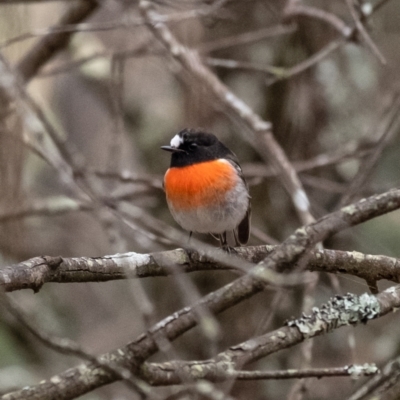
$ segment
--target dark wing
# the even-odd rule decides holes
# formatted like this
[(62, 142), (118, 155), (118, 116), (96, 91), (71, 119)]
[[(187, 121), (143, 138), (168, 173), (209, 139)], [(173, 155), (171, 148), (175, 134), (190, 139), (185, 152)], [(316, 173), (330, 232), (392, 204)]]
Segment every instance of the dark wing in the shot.
[(238, 226), (238, 240), (241, 245), (244, 245), (248, 242), (250, 234), (250, 230), (251, 222), (250, 224), (251, 208), (250, 204), (249, 202), (249, 206), (245, 216)]
[[(237, 237), (239, 244), (244, 245), (248, 242), (250, 235), (250, 231), (251, 225), (250, 221), (251, 213), (251, 206), (249, 201), (248, 209), (243, 219), (238, 226), (237, 231)], [(234, 166), (243, 182), (245, 183), (247, 190), (248, 190), (247, 184), (243, 176), (242, 170), (238, 162), (238, 160), (235, 154), (231, 153), (226, 156), (226, 159)]]

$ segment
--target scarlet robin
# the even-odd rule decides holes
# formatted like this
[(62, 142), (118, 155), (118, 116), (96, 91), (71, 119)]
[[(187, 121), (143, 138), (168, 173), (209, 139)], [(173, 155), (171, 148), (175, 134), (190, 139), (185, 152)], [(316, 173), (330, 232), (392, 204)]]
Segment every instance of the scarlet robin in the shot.
[(210, 233), (218, 238), (222, 247), (228, 247), (226, 235), (228, 231), (233, 231), (235, 239), (237, 245), (246, 244), (249, 238), (250, 230), (250, 205), (248, 189), (236, 156), (233, 152), (220, 142), (214, 134), (192, 129), (184, 129), (172, 138), (169, 146), (162, 146), (161, 149), (172, 152), (170, 167), (167, 171), (164, 178), (164, 187), (169, 208), (173, 217), (180, 226), (189, 232)]

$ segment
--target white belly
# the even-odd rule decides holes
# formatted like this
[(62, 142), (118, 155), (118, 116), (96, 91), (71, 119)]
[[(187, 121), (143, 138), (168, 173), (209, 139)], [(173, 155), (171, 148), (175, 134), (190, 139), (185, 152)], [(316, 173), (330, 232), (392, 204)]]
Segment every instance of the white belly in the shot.
[(215, 207), (198, 208), (194, 210), (180, 210), (174, 209), (170, 203), (168, 204), (172, 215), (178, 224), (186, 230), (202, 233), (211, 233), (220, 234), (224, 232), (233, 230), (237, 227), (244, 217), (247, 211), (249, 204), (249, 197), (247, 189), (241, 180), (236, 188), (231, 190), (226, 196), (225, 202)]

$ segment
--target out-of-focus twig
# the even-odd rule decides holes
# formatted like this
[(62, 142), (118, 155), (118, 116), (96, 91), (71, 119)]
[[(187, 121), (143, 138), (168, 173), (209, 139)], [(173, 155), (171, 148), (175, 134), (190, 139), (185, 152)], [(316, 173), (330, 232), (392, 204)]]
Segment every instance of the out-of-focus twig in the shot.
[[(170, 361), (166, 364), (145, 363), (141, 369), (141, 376), (153, 385), (176, 384), (180, 382), (180, 372), (190, 376), (194, 376), (198, 379), (207, 379), (215, 381), (227, 379), (231, 370), (233, 375), (240, 374), (238, 365), (243, 365), (297, 344), (343, 326), (356, 325), (363, 320), (365, 324), (369, 319), (374, 319), (382, 310), (380, 305), (386, 304), (387, 298), (393, 290), (386, 291), (377, 296), (366, 295), (356, 296), (349, 293), (343, 296), (338, 296), (331, 299), (326, 303), (318, 308), (314, 307), (310, 314), (305, 314), (300, 318), (289, 321), (285, 325), (273, 331), (236, 345), (221, 353), (212, 360), (180, 362), (182, 361)], [(366, 364), (362, 366), (349, 366), (349, 374), (356, 378), (362, 375), (376, 375), (380, 370), (373, 364)], [(395, 303), (400, 302), (400, 288), (396, 286)], [(299, 329), (293, 331), (293, 326)]]
[(314, 66), (330, 55), (334, 52), (339, 49), (344, 42), (343, 40), (335, 40), (330, 42), (324, 47), (320, 50), (305, 60), (294, 66), (286, 69), (274, 67), (274, 74), (266, 79), (269, 86), (279, 81), (284, 79), (288, 79), (301, 73)]
[(352, 30), (344, 21), (334, 14), (315, 7), (304, 5), (297, 1), (288, 1), (288, 2), (284, 10), (284, 17), (288, 20), (292, 20), (293, 17), (304, 16), (320, 20), (328, 24), (343, 36), (347, 39), (352, 35)]
[(17, 319), (19, 323), (43, 344), (53, 350), (65, 355), (74, 356), (91, 363), (118, 377), (120, 379), (126, 382), (127, 385), (144, 399), (149, 395), (154, 398), (160, 399), (161, 397), (152, 393), (151, 387), (146, 383), (132, 374), (128, 369), (121, 366), (113, 364), (112, 360), (106, 359), (98, 358), (89, 354), (87, 351), (83, 350), (79, 344), (70, 339), (63, 337), (62, 338), (49, 334), (42, 329), (34, 325), (12, 299), (8, 297), (3, 290), (0, 290), (0, 303)]
[[(55, 34), (45, 36), (34, 46), (23, 57), (18, 63), (16, 67), (21, 78), (26, 82), (33, 78), (38, 73), (39, 69), (49, 61), (57, 52), (66, 47), (73, 32), (60, 32)], [(58, 26), (66, 26), (77, 23), (86, 19), (98, 8), (98, 4), (96, 0), (84, 0), (73, 4), (72, 4), (61, 18), (57, 25)]]
[(72, 187), (74, 187), (73, 174), (69, 165), (60, 153), (53, 151), (53, 149), (44, 139), (45, 133), (47, 128), (47, 133), (55, 139), (55, 144), (62, 142), (52, 128), (47, 119), (33, 100), (27, 93), (21, 81), (20, 77), (13, 72), (12, 68), (4, 56), (0, 52), (0, 89), (8, 99), (10, 103), (15, 101), (17, 105), (16, 110), (20, 116), (25, 126), (27, 131), (23, 139), (32, 149), (59, 172), (61, 179)]
[(355, 194), (361, 193), (362, 189), (381, 156), (383, 151), (389, 143), (399, 124), (400, 108), (400, 94), (397, 93), (394, 98), (390, 100), (390, 107), (385, 109), (381, 118), (377, 131), (373, 136), (377, 138), (375, 147), (372, 149), (372, 153), (361, 162), (359, 167), (358, 172), (352, 181), (346, 192), (340, 201), (339, 207), (349, 203), (354, 199)]
[(255, 64), (255, 63), (243, 61), (213, 58), (209, 57), (204, 60), (209, 66), (230, 69), (240, 69), (263, 73), (268, 75), (266, 81), (269, 86), (279, 81), (290, 78), (301, 73), (314, 66), (339, 48), (345, 42), (342, 40), (336, 40), (329, 43), (319, 51), (300, 63), (290, 68), (285, 68), (273, 66)]
[(373, 3), (371, 11), (372, 12), (368, 13), (369, 16), (369, 14), (377, 11), (391, 0), (381, 0), (379, 1), (377, 1), (374, 5)]
[(246, 104), (225, 86), (202, 62), (197, 52), (186, 47), (180, 43), (165, 24), (159, 22), (159, 14), (155, 11), (151, 2), (147, 0), (143, 0), (139, 3), (142, 14), (153, 33), (169, 51), (172, 57), (177, 60), (206, 88), (246, 127), (250, 136), (245, 135), (247, 130), (243, 129), (244, 139), (249, 140), (257, 151), (280, 172), (284, 186), (291, 196), (295, 208), (302, 222), (306, 224), (314, 220), (309, 209), (309, 202), (306, 194), (296, 173), (281, 147), (276, 141), (271, 132), (271, 124), (260, 117)]
[(365, 42), (372, 52), (378, 59), (381, 63), (385, 65), (387, 63), (385, 58), (380, 51), (368, 33), (363, 24), (360, 17), (357, 12), (354, 5), (353, 0), (346, 0), (346, 3), (349, 9), (351, 15), (354, 21), (356, 29)]
[(347, 187), (345, 184), (342, 184), (332, 180), (311, 175), (301, 174), (301, 179), (304, 185), (307, 186), (312, 187), (320, 191), (324, 191), (330, 193), (338, 193), (342, 194), (346, 191)]
[[(320, 154), (310, 159), (302, 161), (293, 161), (293, 165), (297, 172), (309, 171), (315, 169), (334, 165), (354, 159), (361, 159), (372, 153), (377, 143), (375, 140), (365, 143), (365, 138), (360, 141), (354, 142), (348, 142), (344, 147), (330, 153)], [(247, 164), (243, 164), (243, 169), (246, 177), (251, 178), (251, 177), (255, 178), (260, 177), (268, 178), (276, 176), (276, 172), (271, 168), (267, 168), (261, 163), (249, 163)]]
[(264, 28), (251, 32), (247, 32), (229, 37), (226, 37), (209, 42), (203, 43), (198, 46), (198, 51), (202, 53), (208, 53), (216, 50), (225, 49), (230, 47), (243, 45), (256, 42), (264, 39), (269, 37), (293, 33), (297, 30), (295, 25), (278, 25), (275, 26)]
[[(388, 362), (381, 370), (381, 374), (378, 375), (372, 378), (355, 391), (347, 400), (360, 400), (369, 399), (386, 400), (384, 393), (386, 392), (395, 385), (399, 383), (400, 371), (400, 357), (397, 358)], [(386, 399), (389, 400), (390, 398)]]
[[(254, 267), (250, 273), (203, 297), (200, 302), (214, 313), (219, 313), (258, 293), (264, 289), (263, 276), (271, 270), (288, 271), (295, 269), (295, 262), (308, 253), (318, 243), (330, 236), (347, 228), (400, 208), (400, 190), (393, 190), (383, 194), (374, 196), (344, 208), (298, 230), (279, 246), (265, 259)], [(375, 296), (365, 294), (361, 296), (347, 295), (347, 299), (337, 298), (322, 308), (313, 310), (313, 314), (291, 321), (289, 325), (255, 340), (251, 338), (249, 343), (231, 348), (226, 355), (229, 364), (236, 361), (241, 365), (279, 350), (299, 343), (308, 338), (316, 336), (345, 325), (362, 322), (384, 315), (400, 307), (400, 287), (393, 287)], [(158, 348), (152, 337), (156, 332), (172, 341), (195, 326), (197, 322), (193, 307), (186, 307), (154, 325), (151, 334), (143, 334), (135, 341), (105, 356), (111, 356), (116, 363), (128, 362), (133, 372), (138, 372), (144, 361), (157, 352)], [(67, 371), (37, 385), (26, 388), (21, 392), (10, 393), (3, 399), (24, 399), (38, 397), (44, 391), (49, 398), (54, 397), (61, 390), (66, 393), (78, 378), (81, 383), (74, 398), (96, 388), (116, 380), (114, 376), (105, 372), (101, 376), (93, 371), (93, 366), (86, 364)], [(72, 396), (67, 396), (63, 398), (71, 400)], [(333, 316), (325, 319), (324, 315)], [(84, 380), (79, 379), (84, 376)]]
[[(112, 21), (103, 21), (99, 23), (94, 22), (90, 23), (80, 21), (85, 19), (85, 17), (80, 17), (78, 11), (75, 16), (72, 8), (70, 18), (68, 18), (69, 11), (65, 14), (64, 18), (60, 20), (60, 23), (45, 29), (36, 29), (6, 40), (0, 43), (0, 49), (22, 41), (43, 36), (48, 37), (59, 34), (72, 34), (82, 32), (97, 32), (115, 30), (141, 26), (145, 24), (144, 18), (137, 18), (131, 17), (120, 20)], [(176, 12), (160, 16), (160, 22), (179, 22), (208, 15), (214, 13), (218, 6), (215, 2), (212, 6), (180, 12)], [(55, 1), (57, 0), (0, 0), (0, 4), (7, 1), (14, 2)], [(284, 32), (286, 27), (279, 28)], [(90, 2), (93, 0), (81, 0)], [(66, 0), (72, 3), (74, 1)]]
[(262, 72), (274, 76), (281, 74), (281, 69), (278, 67), (268, 66), (256, 64), (250, 62), (234, 60), (226, 59), (222, 59), (207, 57), (205, 60), (206, 64), (211, 67), (221, 67), (227, 69), (237, 69), (250, 70), (256, 72)]

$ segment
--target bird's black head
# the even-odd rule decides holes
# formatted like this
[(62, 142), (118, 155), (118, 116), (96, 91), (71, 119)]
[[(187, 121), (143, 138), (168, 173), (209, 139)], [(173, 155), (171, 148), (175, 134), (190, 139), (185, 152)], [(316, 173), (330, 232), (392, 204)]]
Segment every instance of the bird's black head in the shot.
[(171, 167), (181, 167), (191, 165), (195, 163), (215, 160), (221, 158), (235, 158), (234, 154), (218, 140), (214, 134), (192, 129), (184, 129), (172, 138), (169, 146), (162, 146), (161, 149), (172, 152), (171, 161)]

